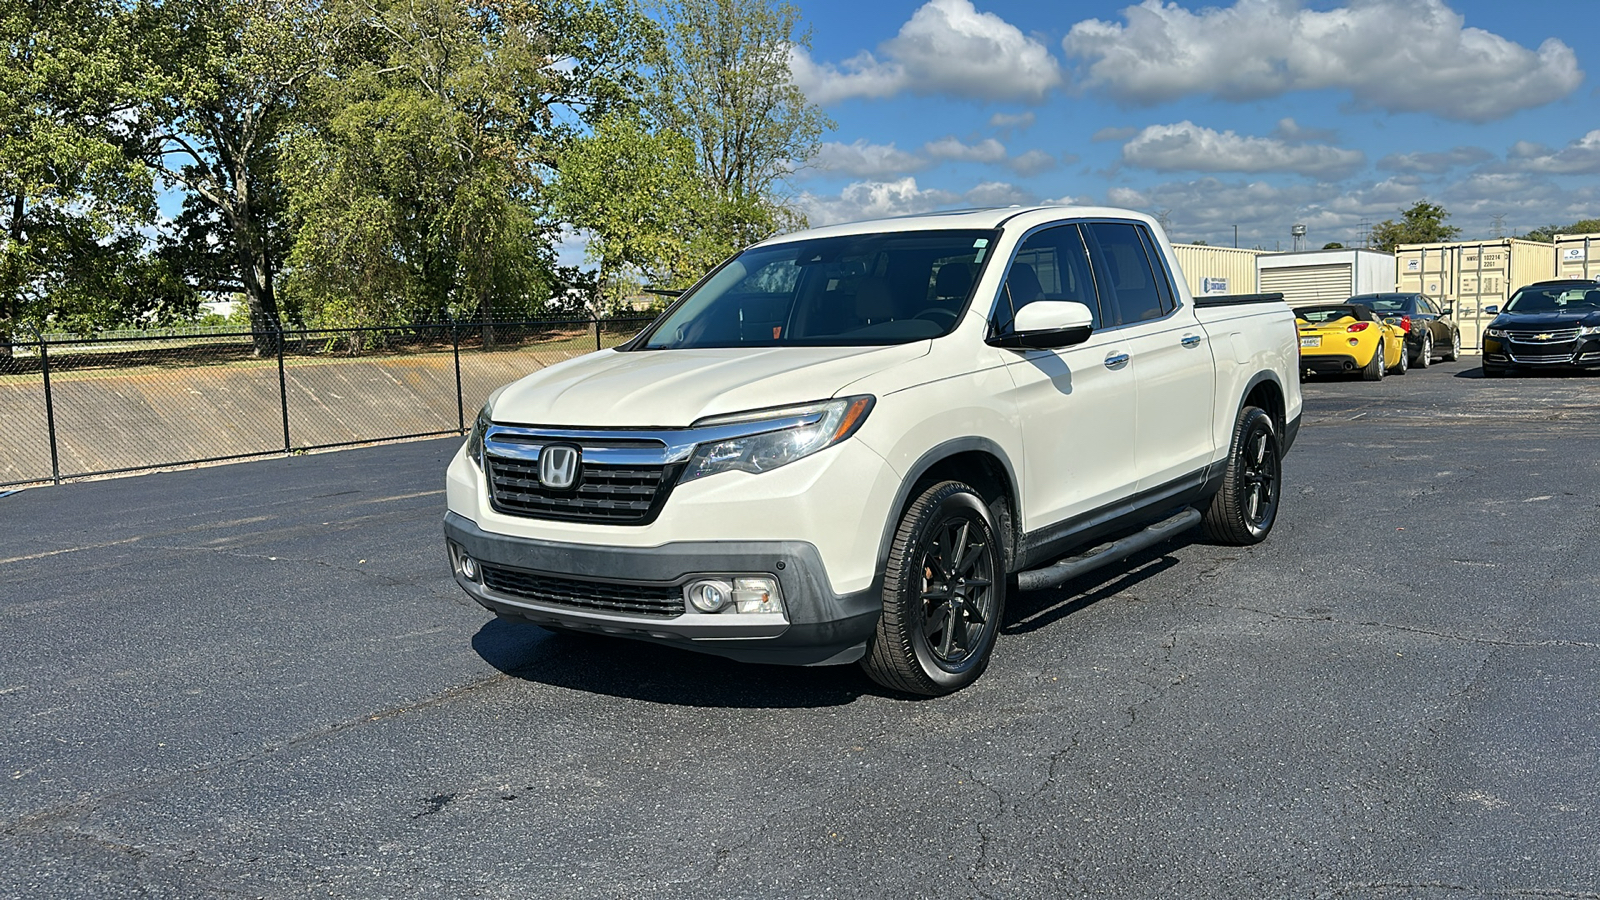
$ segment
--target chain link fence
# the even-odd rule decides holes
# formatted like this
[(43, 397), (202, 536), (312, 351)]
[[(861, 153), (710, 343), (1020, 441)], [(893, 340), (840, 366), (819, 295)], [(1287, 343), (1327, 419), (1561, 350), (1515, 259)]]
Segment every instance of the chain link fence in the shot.
[(557, 362), (625, 342), (651, 320), (643, 317), (424, 325), (391, 327), (85, 338), (40, 335), (0, 338), (0, 488), (177, 465), (237, 459), (395, 439), (462, 433), (494, 388)]

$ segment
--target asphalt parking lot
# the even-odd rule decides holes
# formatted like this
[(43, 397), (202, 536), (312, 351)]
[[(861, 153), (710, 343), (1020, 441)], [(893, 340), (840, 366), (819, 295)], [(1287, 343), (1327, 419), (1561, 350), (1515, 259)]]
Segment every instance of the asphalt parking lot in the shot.
[(1308, 381), (1305, 426), (1285, 465), (1286, 499), (1272, 539), (1248, 550), (1181, 541), (1050, 591), (1013, 597), (993, 667), (973, 688), (948, 698), (914, 701), (882, 693), (855, 669), (772, 669), (494, 621), (457, 589), (445, 570), (442, 471), (458, 440), (429, 441), (35, 489), (0, 498), (0, 897), (637, 897), (1600, 898), (1600, 378), (1480, 379), (1472, 357), (1381, 381)]

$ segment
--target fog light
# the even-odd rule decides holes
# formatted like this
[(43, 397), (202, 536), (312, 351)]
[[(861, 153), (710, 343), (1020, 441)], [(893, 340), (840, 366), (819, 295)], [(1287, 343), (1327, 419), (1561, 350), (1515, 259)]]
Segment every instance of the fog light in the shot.
[(469, 580), (476, 582), (478, 579), (478, 566), (475, 560), (470, 556), (463, 554), (460, 561), (460, 567), (463, 576)]
[(685, 592), (691, 606), (699, 612), (708, 613), (717, 613), (728, 605), (734, 593), (733, 586), (724, 581), (714, 580), (701, 580), (692, 583), (686, 588)]

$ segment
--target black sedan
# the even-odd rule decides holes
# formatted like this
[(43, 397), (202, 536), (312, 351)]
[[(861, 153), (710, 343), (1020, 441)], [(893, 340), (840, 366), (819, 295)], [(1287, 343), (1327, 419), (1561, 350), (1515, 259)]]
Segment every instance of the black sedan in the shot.
[(1490, 305), (1484, 311), (1498, 314), (1485, 330), (1483, 341), (1483, 372), (1486, 377), (1495, 377), (1519, 370), (1548, 369), (1600, 369), (1600, 282), (1585, 280), (1557, 280), (1534, 283), (1518, 289), (1502, 309)]
[(1365, 305), (1386, 322), (1400, 327), (1407, 333), (1406, 344), (1412, 366), (1425, 368), (1437, 357), (1449, 362), (1457, 360), (1461, 352), (1461, 340), (1459, 328), (1453, 318), (1453, 308), (1446, 306), (1421, 293), (1376, 293), (1353, 296), (1346, 302)]

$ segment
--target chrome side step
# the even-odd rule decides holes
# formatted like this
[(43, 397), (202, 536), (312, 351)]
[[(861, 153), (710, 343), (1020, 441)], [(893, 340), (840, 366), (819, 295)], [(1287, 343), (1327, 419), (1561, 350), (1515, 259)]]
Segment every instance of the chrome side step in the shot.
[(1112, 543), (1097, 547), (1086, 553), (1065, 558), (1049, 566), (1018, 573), (1018, 585), (1021, 590), (1030, 591), (1052, 587), (1104, 565), (1118, 561), (1199, 525), (1202, 517), (1198, 509), (1188, 508), (1180, 513)]

